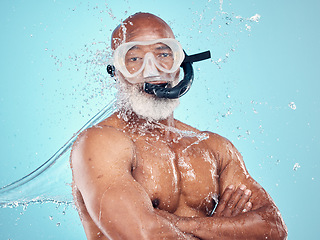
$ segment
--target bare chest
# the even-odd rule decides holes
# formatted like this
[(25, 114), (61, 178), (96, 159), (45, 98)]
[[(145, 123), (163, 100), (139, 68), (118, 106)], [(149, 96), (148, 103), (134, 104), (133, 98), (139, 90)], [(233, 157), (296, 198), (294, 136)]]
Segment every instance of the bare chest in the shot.
[(180, 139), (178, 142), (170, 144), (160, 140), (156, 142), (154, 139), (142, 138), (135, 142), (136, 150), (136, 166), (133, 172), (133, 177), (144, 187), (155, 207), (180, 215), (189, 216), (193, 216), (210, 215), (215, 205), (218, 192), (217, 162), (213, 154), (204, 142), (200, 142), (193, 138)]

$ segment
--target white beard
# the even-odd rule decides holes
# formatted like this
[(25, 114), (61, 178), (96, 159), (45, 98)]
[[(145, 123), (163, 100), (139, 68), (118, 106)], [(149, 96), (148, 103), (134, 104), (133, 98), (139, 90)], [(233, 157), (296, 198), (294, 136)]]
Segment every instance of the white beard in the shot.
[(140, 117), (145, 119), (149, 121), (157, 121), (167, 119), (174, 111), (178, 107), (179, 103), (179, 99), (173, 99), (157, 98), (156, 96), (148, 94), (143, 91), (143, 84), (131, 84), (122, 79), (118, 79), (117, 82), (118, 93), (117, 94), (117, 100), (118, 108), (126, 112), (131, 111), (135, 113)]

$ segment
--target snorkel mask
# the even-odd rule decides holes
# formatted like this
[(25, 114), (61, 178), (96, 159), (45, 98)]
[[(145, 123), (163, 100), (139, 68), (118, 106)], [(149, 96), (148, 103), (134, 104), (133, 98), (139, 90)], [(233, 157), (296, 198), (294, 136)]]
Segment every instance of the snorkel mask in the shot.
[[(107, 71), (113, 78), (116, 71), (119, 71), (127, 81), (133, 84), (144, 83), (144, 90), (146, 93), (153, 94), (159, 98), (166, 98), (173, 99), (178, 98), (185, 94), (190, 88), (194, 78), (192, 63), (210, 58), (210, 52), (208, 51), (190, 56), (186, 55), (178, 41), (172, 38), (166, 38), (147, 41), (142, 41), (130, 42), (122, 44), (113, 52), (113, 65), (107, 65)], [(175, 87), (169, 87), (175, 79), (179, 67), (182, 67), (184, 72), (184, 77)], [(152, 82), (158, 83), (154, 85)]]

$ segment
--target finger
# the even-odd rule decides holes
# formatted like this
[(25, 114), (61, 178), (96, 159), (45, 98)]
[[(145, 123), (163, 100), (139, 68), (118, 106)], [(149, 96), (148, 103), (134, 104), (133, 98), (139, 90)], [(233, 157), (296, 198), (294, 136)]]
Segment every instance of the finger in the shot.
[(235, 216), (242, 212), (245, 208), (245, 207), (249, 200), (251, 196), (251, 191), (248, 189), (246, 189), (237, 204), (233, 210), (231, 215), (234, 216)]
[(234, 187), (233, 185), (229, 185), (225, 190), (222, 196), (219, 201), (218, 205), (215, 211), (215, 213), (218, 217), (219, 216), (221, 212), (225, 209), (225, 207), (227, 204), (231, 196), (234, 191)]
[(238, 188), (232, 195), (225, 209), (222, 213), (222, 216), (228, 217), (232, 216), (232, 214), (236, 207), (239, 201), (242, 197), (246, 188), (246, 186), (242, 184), (238, 187)]
[(247, 212), (251, 210), (252, 208), (252, 203), (251, 202), (247, 202), (245, 205), (245, 206), (242, 212)]

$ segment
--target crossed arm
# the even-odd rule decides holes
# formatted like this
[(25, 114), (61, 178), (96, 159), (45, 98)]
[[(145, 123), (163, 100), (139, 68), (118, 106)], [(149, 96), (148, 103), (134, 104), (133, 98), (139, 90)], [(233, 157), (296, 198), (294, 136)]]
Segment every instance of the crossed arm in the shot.
[(209, 146), (217, 153), (216, 157), (219, 164), (219, 180), (220, 192), (223, 192), (218, 205), (212, 217), (181, 217), (162, 211), (158, 211), (158, 214), (167, 218), (177, 227), (182, 231), (193, 235), (201, 239), (286, 239), (287, 235), (287, 230), (279, 211), (271, 198), (265, 190), (248, 174), (241, 156), (235, 147), (227, 140), (217, 135), (210, 133)]
[(156, 213), (170, 220), (182, 232), (191, 234), (199, 239), (282, 239), (286, 239), (287, 234), (286, 229), (282, 221), (280, 216), (272, 216), (278, 214), (277, 209), (272, 209), (268, 207), (262, 207), (256, 210), (252, 210), (253, 204), (249, 201), (250, 195), (245, 194), (244, 191), (239, 188), (235, 191), (233, 187), (228, 187), (221, 198), (215, 213), (212, 217), (180, 217), (160, 210)]
[[(149, 197), (143, 188), (131, 175), (131, 170), (134, 160), (134, 147), (130, 139), (121, 132), (111, 127), (93, 128), (82, 134), (73, 148), (71, 159), (73, 167), (73, 174), (74, 180), (83, 197), (87, 209), (94, 222), (105, 236), (110, 239), (219, 239), (283, 239), (287, 236), (285, 226), (277, 209), (270, 197), (247, 173), (240, 155), (231, 143), (216, 135), (210, 135), (208, 144), (218, 155), (220, 170), (219, 188), (223, 193), (215, 213), (212, 217), (203, 217), (195, 218), (181, 217), (153, 208)], [(249, 190), (242, 189), (244, 184)]]

